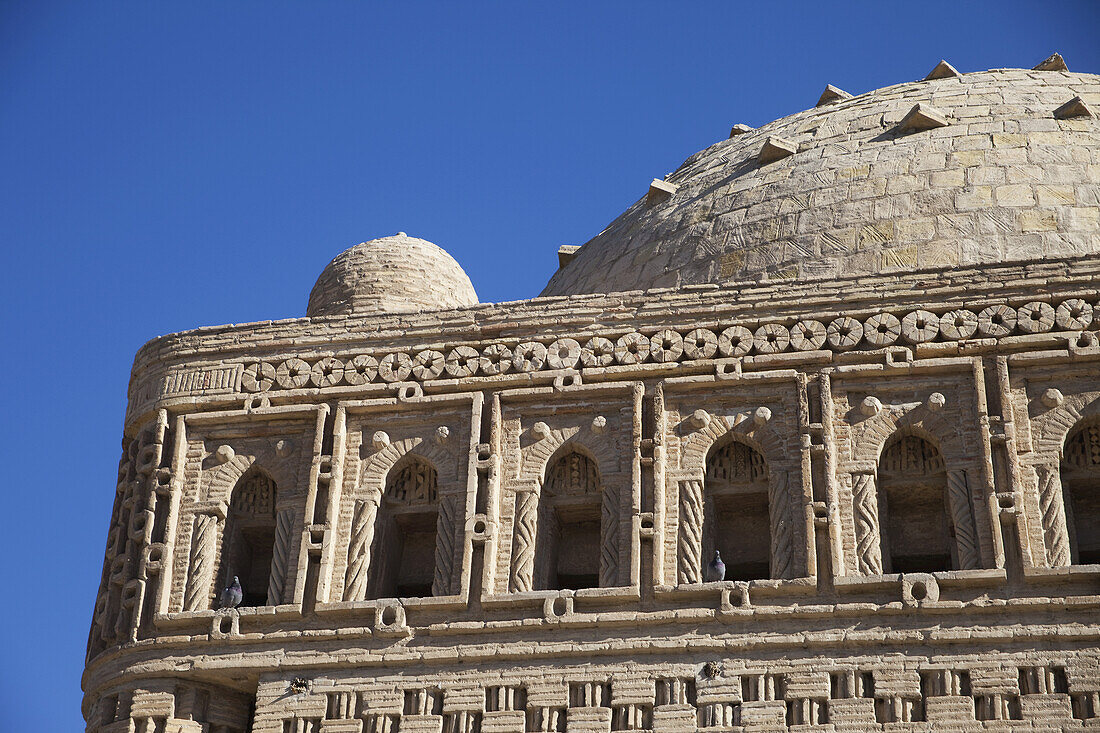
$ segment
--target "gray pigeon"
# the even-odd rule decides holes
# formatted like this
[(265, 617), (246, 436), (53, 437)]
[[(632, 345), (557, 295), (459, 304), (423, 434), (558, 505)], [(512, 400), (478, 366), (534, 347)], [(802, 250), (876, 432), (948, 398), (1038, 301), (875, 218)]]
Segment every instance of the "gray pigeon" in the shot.
[(714, 556), (713, 560), (708, 563), (706, 570), (706, 581), (721, 581), (725, 579), (726, 567), (720, 556), (719, 550), (715, 550)]
[(233, 580), (231, 584), (224, 589), (221, 596), (221, 608), (235, 608), (243, 601), (243, 591), (237, 576), (233, 576)]

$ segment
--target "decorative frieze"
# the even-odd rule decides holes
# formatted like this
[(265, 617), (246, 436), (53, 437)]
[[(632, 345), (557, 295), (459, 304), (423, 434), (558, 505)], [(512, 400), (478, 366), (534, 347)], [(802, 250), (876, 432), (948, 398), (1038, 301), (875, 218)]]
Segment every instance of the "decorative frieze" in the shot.
[(283, 390), (444, 379), (462, 379), (553, 370), (639, 365), (644, 363), (669, 364), (707, 359), (803, 352), (824, 349), (840, 352), (862, 347), (871, 349), (975, 338), (999, 339), (1018, 334), (1047, 333), (1056, 327), (1065, 331), (1080, 331), (1093, 326), (1093, 304), (1079, 298), (1070, 298), (1056, 305), (1036, 300), (1015, 308), (1001, 302), (979, 309), (956, 309), (940, 314), (922, 308), (899, 315), (881, 311), (862, 320), (844, 315), (825, 323), (811, 318), (790, 323), (768, 322), (756, 326), (732, 325), (719, 330), (701, 327), (680, 330), (666, 328), (649, 335), (635, 331), (613, 337), (595, 336), (582, 340), (564, 337), (547, 344), (531, 341), (516, 344), (494, 343), (482, 346), (459, 344), (446, 350), (426, 349), (413, 353), (359, 354), (347, 357), (293, 357), (277, 362), (257, 361), (243, 364), (239, 390), (253, 393)]

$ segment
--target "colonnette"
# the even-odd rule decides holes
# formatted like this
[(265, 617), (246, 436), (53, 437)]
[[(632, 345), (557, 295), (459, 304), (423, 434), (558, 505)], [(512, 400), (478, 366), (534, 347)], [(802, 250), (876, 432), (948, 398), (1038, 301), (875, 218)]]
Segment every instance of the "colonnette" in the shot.
[[(941, 62), (926, 79), (855, 96), (829, 86), (814, 108), (756, 129), (737, 124), (728, 138), (692, 156), (584, 247), (562, 247), (559, 268), (540, 298), (481, 305), (461, 267), (437, 246), (402, 234), (357, 245), (334, 259), (316, 283), (305, 318), (200, 329), (153, 339), (135, 358), (107, 552), (88, 645), (84, 709), (88, 732), (361, 733), (1057, 729), (1100, 726), (1100, 167), (1100, 76), (1068, 72), (1057, 54), (1035, 68), (962, 74)], [(245, 590), (239, 609), (217, 609), (220, 589), (236, 574)], [(726, 580), (705, 581), (715, 549), (726, 562)]]

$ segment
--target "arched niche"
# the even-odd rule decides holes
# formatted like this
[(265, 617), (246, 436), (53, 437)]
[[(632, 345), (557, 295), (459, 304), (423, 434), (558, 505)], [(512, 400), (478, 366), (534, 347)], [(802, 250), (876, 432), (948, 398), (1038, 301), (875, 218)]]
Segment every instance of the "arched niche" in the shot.
[(1078, 427), (1067, 438), (1063, 449), (1060, 471), (1066, 526), (1069, 541), (1071, 562), (1075, 564), (1100, 564), (1100, 421), (1092, 421)]
[(367, 594), (369, 598), (432, 596), (435, 577), (439, 512), (439, 490), (437, 470), (427, 459), (409, 452), (393, 466), (388, 473), (379, 509), (371, 557), (374, 558)]
[(535, 590), (574, 589), (607, 585), (615, 562), (614, 538), (617, 527), (617, 507), (610, 492), (604, 492), (597, 464), (592, 458), (574, 446), (565, 446), (548, 464), (538, 500), (538, 515), (532, 583)]
[(715, 445), (707, 455), (705, 476), (702, 539), (702, 562), (704, 569), (718, 549), (726, 568), (725, 580), (752, 580), (772, 577), (772, 508), (769, 499), (769, 472), (767, 463), (762, 454), (743, 442), (733, 439)]
[(276, 483), (268, 474), (253, 466), (241, 476), (231, 491), (221, 549), (217, 589), (218, 593), (231, 582), (234, 576), (238, 576), (243, 592), (242, 606), (277, 605), (282, 600), (271, 596), (278, 594), (277, 583), (273, 583), (273, 561), (276, 533), (276, 518), (278, 495)]
[(935, 572), (960, 568), (947, 484), (947, 475), (942, 454), (932, 442), (911, 432), (893, 436), (886, 444), (878, 462), (878, 509), (884, 572)]

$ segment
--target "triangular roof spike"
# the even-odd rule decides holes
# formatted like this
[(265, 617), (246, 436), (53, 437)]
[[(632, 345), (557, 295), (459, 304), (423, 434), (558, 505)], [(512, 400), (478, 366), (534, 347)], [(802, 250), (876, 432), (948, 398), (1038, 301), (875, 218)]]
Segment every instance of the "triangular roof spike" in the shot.
[(1068, 68), (1063, 58), (1059, 53), (1057, 51), (1034, 67), (1033, 70), (1050, 71), (1068, 71)]
[(646, 204), (651, 206), (666, 200), (677, 191), (679, 186), (659, 179), (653, 179), (650, 185), (646, 198)]
[(923, 80), (941, 79), (961, 76), (960, 73), (949, 63), (941, 59), (938, 63)]
[(818, 100), (815, 106), (819, 107), (824, 105), (851, 98), (852, 95), (832, 85), (827, 85)]
[(921, 131), (946, 126), (950, 123), (944, 114), (930, 105), (918, 102), (902, 119), (897, 126), (900, 131)]
[(1093, 113), (1090, 108), (1086, 105), (1081, 96), (1076, 96), (1052, 112), (1054, 117), (1060, 119), (1065, 119), (1077, 117), (1094, 117)]
[(731, 138), (752, 132), (755, 129), (745, 124), (738, 123), (731, 128), (729, 137)]
[(797, 146), (794, 142), (775, 136), (770, 136), (766, 140), (757, 157), (759, 162), (763, 164), (769, 163), (792, 155), (797, 152)]

